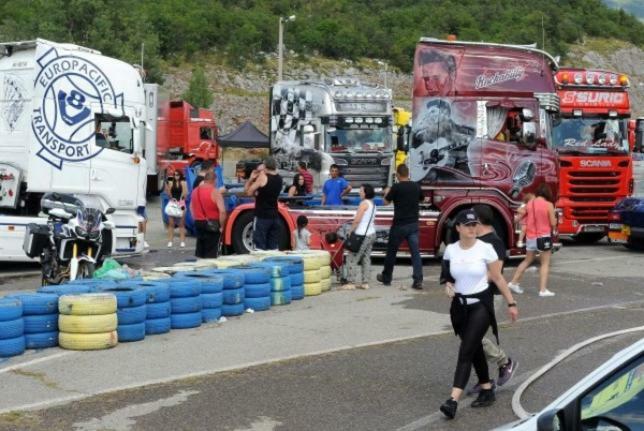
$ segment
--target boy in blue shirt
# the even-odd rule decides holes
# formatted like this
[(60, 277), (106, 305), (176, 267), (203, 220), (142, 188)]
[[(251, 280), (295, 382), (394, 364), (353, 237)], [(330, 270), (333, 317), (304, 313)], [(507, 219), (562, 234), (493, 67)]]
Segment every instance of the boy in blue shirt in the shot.
[(321, 205), (342, 205), (342, 197), (351, 191), (351, 185), (343, 178), (339, 176), (339, 169), (338, 165), (334, 164), (330, 168), (330, 172), (331, 178), (324, 183)]

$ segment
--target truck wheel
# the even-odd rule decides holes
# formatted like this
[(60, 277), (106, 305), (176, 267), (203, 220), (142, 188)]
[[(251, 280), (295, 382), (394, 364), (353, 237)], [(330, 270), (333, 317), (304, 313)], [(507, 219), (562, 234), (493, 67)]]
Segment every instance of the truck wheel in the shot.
[(639, 251), (644, 251), (644, 241), (639, 240), (641, 241), (633, 240), (635, 239), (629, 237), (627, 241), (624, 245), (624, 246), (630, 250)]
[[(241, 214), (233, 227), (232, 237), (232, 244), (235, 254), (248, 254), (253, 248), (253, 240), (252, 242), (253, 229), (254, 213), (250, 211)], [(285, 222), (280, 217), (279, 222), (280, 226), (279, 241), (278, 246), (280, 250), (285, 250), (290, 249), (290, 234)]]
[(88, 262), (80, 262), (78, 270), (77, 279), (91, 279), (95, 270), (95, 264)]
[(580, 233), (574, 237), (575, 242), (579, 243), (580, 244), (593, 244), (597, 242), (602, 239), (605, 235), (605, 233)]

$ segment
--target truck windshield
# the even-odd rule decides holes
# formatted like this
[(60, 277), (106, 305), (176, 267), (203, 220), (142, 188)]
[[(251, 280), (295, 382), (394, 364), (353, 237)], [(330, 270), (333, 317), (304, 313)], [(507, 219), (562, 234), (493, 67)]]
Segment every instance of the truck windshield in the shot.
[(625, 154), (629, 152), (626, 123), (625, 119), (596, 117), (576, 118), (563, 117), (554, 120), (553, 134), (555, 146), (560, 153), (568, 153), (597, 154), (616, 153)]
[(372, 128), (343, 128), (339, 127), (332, 131), (326, 133), (326, 152), (390, 152), (392, 147), (391, 142), (392, 138), (390, 128), (386, 127)]

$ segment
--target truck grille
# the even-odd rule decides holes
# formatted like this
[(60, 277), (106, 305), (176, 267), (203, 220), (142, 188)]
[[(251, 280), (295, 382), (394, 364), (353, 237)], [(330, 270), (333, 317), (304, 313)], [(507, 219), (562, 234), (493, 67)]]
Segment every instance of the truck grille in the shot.
[(571, 203), (568, 216), (583, 224), (606, 223), (609, 219), (610, 212), (620, 197), (620, 187), (624, 175), (623, 171), (569, 171), (562, 173), (561, 179), (565, 183), (562, 195), (568, 198)]
[(369, 184), (376, 188), (386, 186), (388, 182), (389, 166), (385, 166), (381, 165), (381, 158), (375, 157), (366, 157), (342, 158), (348, 163), (348, 166), (342, 166), (341, 170), (345, 179), (351, 183), (352, 187), (356, 188), (363, 184)]

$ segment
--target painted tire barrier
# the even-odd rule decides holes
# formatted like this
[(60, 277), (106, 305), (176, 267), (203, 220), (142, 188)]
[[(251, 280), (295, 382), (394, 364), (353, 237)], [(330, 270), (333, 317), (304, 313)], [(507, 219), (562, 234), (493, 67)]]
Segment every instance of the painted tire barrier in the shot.
[(164, 318), (150, 319), (145, 320), (145, 329), (146, 335), (151, 335), (162, 334), (170, 332), (171, 328), (171, 319), (169, 316)]
[(58, 295), (54, 294), (38, 293), (25, 293), (21, 294), (8, 295), (4, 298), (16, 299), (20, 300), (22, 304), (23, 315), (43, 315), (47, 314), (58, 313)]
[(113, 331), (117, 329), (117, 317), (115, 313), (111, 314), (95, 315), (59, 315), (59, 320), (58, 324), (60, 332), (64, 332), (80, 334), (85, 334), (104, 333)]
[(225, 305), (234, 305), (239, 304), (244, 302), (245, 295), (245, 286), (237, 289), (224, 290), (222, 293), (223, 303)]
[(332, 283), (331, 282), (331, 278), (324, 278), (318, 283), (320, 283), (322, 292), (326, 292), (330, 290), (331, 288)]
[(154, 303), (161, 303), (169, 301), (170, 297), (170, 288), (168, 282), (162, 281), (145, 281), (138, 285), (141, 289), (145, 291), (147, 296), (146, 301), (147, 304)]
[(232, 316), (238, 316), (243, 314), (245, 310), (244, 302), (240, 302), (242, 303), (234, 304), (226, 304), (224, 303), (221, 308), (222, 311), (222, 315), (227, 317)]
[(36, 293), (43, 293), (56, 294), (57, 296), (68, 295), (80, 295), (80, 294), (93, 292), (94, 290), (93, 286), (81, 284), (65, 284), (63, 285), (55, 285), (45, 286), (38, 289)]
[(246, 309), (252, 309), (255, 311), (265, 311), (271, 309), (271, 296), (266, 296), (262, 297), (250, 298), (245, 298), (244, 305)]
[(23, 316), (24, 326), (24, 334), (30, 334), (47, 333), (49, 332), (58, 331), (58, 312), (49, 314), (27, 315)]
[(270, 263), (275, 262), (281, 263), (284, 262), (289, 264), (289, 273), (292, 274), (296, 273), (300, 273), (304, 271), (304, 263), (302, 258), (298, 256), (292, 255), (284, 255), (286, 256), (273, 257), (265, 259), (264, 262)]
[(113, 294), (105, 293), (94, 293), (96, 294), (76, 295), (63, 295), (59, 297), (58, 307), (60, 314), (89, 315), (95, 315), (115, 313), (117, 309), (117, 299)]
[(201, 283), (193, 280), (174, 279), (169, 282), (170, 290), (170, 298), (190, 297), (194, 297), (201, 294)]
[(57, 331), (52, 331), (50, 332), (42, 332), (30, 334), (25, 334), (25, 343), (27, 349), (41, 349), (58, 346), (59, 332)]
[(202, 319), (204, 323), (211, 322), (219, 320), (222, 315), (222, 311), (221, 307), (217, 308), (204, 308), (202, 311)]
[(286, 275), (288, 276), (277, 278), (273, 278), (270, 283), (271, 287), (271, 292), (275, 292), (288, 291), (291, 289), (291, 281), (290, 276)]
[(117, 313), (118, 326), (125, 325), (138, 324), (143, 322), (146, 320), (147, 312), (147, 308), (145, 303), (143, 305), (131, 307), (119, 308)]
[(316, 296), (321, 294), (322, 292), (322, 287), (319, 281), (315, 283), (305, 283), (304, 286), (304, 290), (305, 296)]
[(318, 261), (320, 266), (327, 265), (331, 265), (331, 256), (329, 252), (324, 250), (299, 250), (297, 251), (289, 251), (288, 254), (302, 257), (304, 259), (314, 259)]
[(270, 269), (266, 268), (260, 268), (248, 266), (238, 266), (233, 269), (237, 269), (243, 272), (244, 277), (244, 281), (245, 285), (252, 284), (261, 284), (268, 283), (271, 277), (271, 273)]
[(5, 321), (10, 321), (15, 320), (22, 317), (23, 311), (22, 304), (20, 300), (16, 298), (2, 298), (0, 301), (0, 322)]
[(201, 294), (202, 306), (202, 310), (220, 308), (223, 304), (223, 292), (219, 293)]
[(303, 272), (304, 282), (305, 284), (314, 283), (318, 283), (320, 282), (322, 278), (319, 269), (315, 270), (307, 270)]
[(146, 334), (146, 326), (145, 321), (140, 321), (142, 322), (131, 324), (119, 324), (117, 328), (118, 342), (132, 342), (139, 341), (144, 339)]
[(261, 284), (248, 284), (244, 286), (245, 292), (245, 297), (252, 298), (257, 298), (266, 297), (270, 295), (271, 289), (271, 284), (268, 282)]
[(146, 320), (166, 318), (170, 317), (171, 313), (171, 305), (169, 301), (165, 301), (167, 302), (153, 303), (146, 304)]
[(291, 303), (292, 299), (292, 294), (290, 288), (289, 290), (283, 291), (271, 292), (271, 305), (274, 306), (287, 305)]
[(24, 321), (22, 317), (12, 320), (0, 321), (0, 340), (7, 339), (12, 339), (18, 337), (22, 337), (24, 334)]
[(201, 272), (194, 272), (192, 273), (184, 273), (180, 275), (175, 275), (174, 279), (181, 280), (189, 280), (197, 282), (201, 284), (201, 293), (218, 293), (222, 291), (224, 287), (224, 281), (223, 277), (218, 275)]
[(197, 327), (202, 324), (202, 315), (201, 311), (197, 311), (199, 312), (172, 314), (171, 317), (171, 329), (185, 329)]
[(219, 276), (223, 277), (223, 289), (234, 289), (239, 288), (243, 286), (245, 280), (243, 272), (230, 268), (228, 269), (213, 269), (201, 272), (204, 273), (202, 274)]
[(78, 280), (68, 281), (66, 285), (80, 285), (87, 286), (94, 289), (101, 289), (116, 285), (117, 281), (106, 279), (76, 279)]
[(289, 276), (291, 282), (291, 286), (300, 285), (304, 284), (304, 275), (303, 271), (298, 273), (291, 273)]
[(288, 262), (266, 261), (254, 263), (249, 265), (251, 267), (269, 270), (271, 278), (277, 278), (287, 276), (289, 275), (289, 268), (290, 264)]
[(65, 349), (74, 350), (99, 350), (111, 348), (117, 345), (118, 341), (118, 336), (116, 331), (112, 331), (110, 332), (84, 334), (60, 332), (59, 335), (59, 345)]
[(304, 287), (303, 283), (299, 285), (292, 285), (291, 288), (291, 294), (292, 300), (299, 300), (303, 299), (305, 295)]
[(171, 298), (170, 302), (172, 315), (188, 313), (193, 313), (202, 311), (202, 300), (200, 296), (192, 296), (194, 297), (189, 297)]
[(0, 340), (0, 357), (9, 357), (16, 356), (21, 354), (25, 352), (26, 346), (25, 337), (23, 336), (13, 338), (9, 338)]
[(326, 279), (331, 277), (332, 275), (332, 270), (330, 266), (328, 265), (324, 265), (320, 267), (320, 274), (322, 279)]
[(113, 294), (117, 299), (117, 305), (118, 309), (132, 307), (136, 307), (146, 304), (147, 294), (145, 290), (140, 288), (135, 284), (127, 284), (123, 284), (113, 287), (109, 287), (101, 290), (101, 292)]

